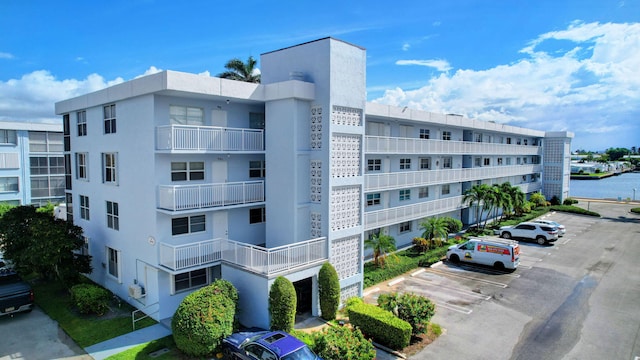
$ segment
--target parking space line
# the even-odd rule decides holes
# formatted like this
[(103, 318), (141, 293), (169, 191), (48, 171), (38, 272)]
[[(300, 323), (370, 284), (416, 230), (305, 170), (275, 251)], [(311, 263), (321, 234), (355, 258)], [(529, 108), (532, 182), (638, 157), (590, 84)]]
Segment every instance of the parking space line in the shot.
[(437, 289), (446, 289), (454, 291), (463, 294), (483, 300), (488, 300), (492, 297), (490, 296), (481, 294), (476, 292), (458, 288), (446, 285), (440, 284), (432, 284), (428, 283), (429, 281), (425, 279), (417, 278), (417, 280), (422, 280), (422, 282), (426, 282), (421, 286), (433, 287)]
[(428, 272), (433, 272), (437, 274), (442, 274), (442, 275), (455, 277), (469, 280), (476, 281), (495, 286), (505, 288), (509, 285), (502, 283), (500, 283), (488, 280), (476, 278), (469, 276), (462, 276), (464, 275), (455, 274), (449, 271), (445, 271), (434, 269), (429, 269)]
[(493, 269), (476, 266), (469, 264), (461, 264), (457, 266), (462, 269), (467, 270), (483, 273), (493, 275), (504, 275), (509, 277), (518, 278), (520, 277), (520, 275), (498, 270), (493, 270)]
[(568, 244), (572, 239), (571, 238), (567, 238), (563, 243), (560, 244), (564, 245)]
[(521, 261), (523, 258), (526, 259), (528, 261), (539, 262), (544, 261), (542, 260), (544, 259), (535, 257), (527, 256), (521, 254), (520, 257)]
[(462, 307), (450, 304), (443, 303), (439, 302), (435, 302), (438, 307), (440, 307), (454, 311), (468, 315), (472, 313), (474, 311), (471, 309), (469, 309)]

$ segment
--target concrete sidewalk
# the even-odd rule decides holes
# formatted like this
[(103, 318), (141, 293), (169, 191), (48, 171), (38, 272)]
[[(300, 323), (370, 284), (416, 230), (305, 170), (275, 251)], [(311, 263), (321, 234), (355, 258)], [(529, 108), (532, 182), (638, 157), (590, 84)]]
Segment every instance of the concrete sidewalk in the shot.
[(84, 349), (90, 356), (97, 360), (101, 360), (118, 353), (122, 352), (138, 345), (170, 335), (173, 332), (162, 324), (156, 324), (151, 326), (138, 330), (129, 333), (88, 347)]

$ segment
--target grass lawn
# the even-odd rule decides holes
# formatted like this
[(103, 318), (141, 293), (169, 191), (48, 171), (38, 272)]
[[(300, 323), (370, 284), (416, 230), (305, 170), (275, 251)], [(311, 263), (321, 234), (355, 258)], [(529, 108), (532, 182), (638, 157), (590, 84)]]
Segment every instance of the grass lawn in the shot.
[[(84, 348), (121, 335), (131, 332), (132, 328), (131, 312), (136, 309), (123, 302), (121, 307), (114, 303), (110, 305), (111, 311), (100, 317), (93, 315), (84, 315), (76, 311), (70, 300), (69, 291), (58, 282), (52, 281), (31, 280), (34, 291), (36, 304), (53, 319), (58, 322), (60, 327), (80, 346)], [(146, 318), (136, 323), (136, 330), (156, 323), (153, 319)]]
[[(185, 355), (177, 349), (172, 337), (170, 334), (169, 336), (140, 345), (123, 352), (108, 357), (107, 360), (126, 360), (130, 359), (143, 360), (149, 360), (153, 359), (158, 360), (188, 360), (195, 359)], [(162, 352), (163, 348), (167, 350), (166, 352)]]

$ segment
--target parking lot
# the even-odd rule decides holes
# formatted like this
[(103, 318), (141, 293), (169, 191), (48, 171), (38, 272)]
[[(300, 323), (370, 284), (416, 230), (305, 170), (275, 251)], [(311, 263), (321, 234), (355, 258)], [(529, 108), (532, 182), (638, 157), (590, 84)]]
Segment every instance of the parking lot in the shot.
[(380, 293), (393, 291), (418, 293), (436, 302), (437, 310), (433, 322), (440, 324), (446, 332), (437, 340), (411, 359), (449, 359), (453, 358), (494, 359), (633, 359), (640, 354), (640, 281), (637, 260), (640, 255), (640, 216), (628, 212), (629, 205), (598, 203), (590, 203), (591, 210), (600, 212), (604, 217), (598, 218), (562, 213), (551, 213), (545, 217), (565, 225), (568, 232), (549, 247), (521, 241), (521, 264), (515, 272), (501, 271), (488, 267), (445, 262), (413, 272), (366, 290), (366, 301), (375, 302)]

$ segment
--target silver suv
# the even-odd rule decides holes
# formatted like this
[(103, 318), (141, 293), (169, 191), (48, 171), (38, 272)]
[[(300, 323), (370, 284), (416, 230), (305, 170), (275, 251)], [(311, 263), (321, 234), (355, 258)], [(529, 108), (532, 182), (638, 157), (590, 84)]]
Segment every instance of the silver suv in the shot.
[(541, 245), (556, 241), (558, 238), (558, 229), (552, 226), (544, 224), (531, 222), (524, 222), (514, 226), (504, 226), (499, 229), (499, 236), (506, 239), (519, 239), (535, 241), (537, 243)]

